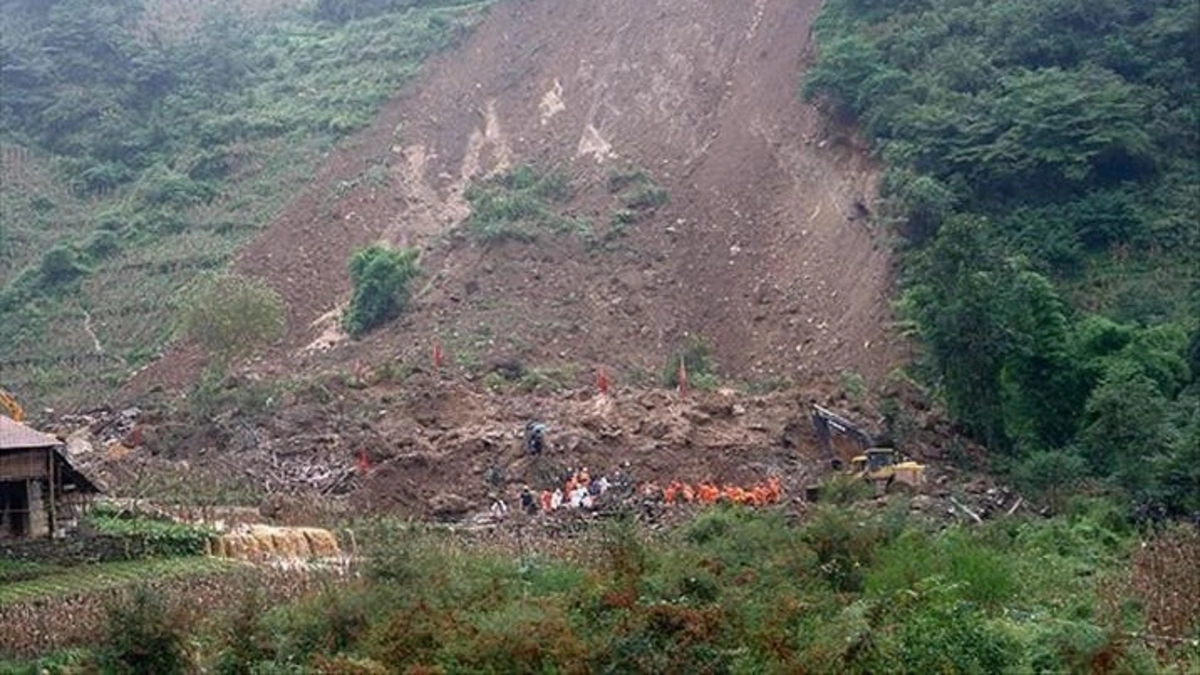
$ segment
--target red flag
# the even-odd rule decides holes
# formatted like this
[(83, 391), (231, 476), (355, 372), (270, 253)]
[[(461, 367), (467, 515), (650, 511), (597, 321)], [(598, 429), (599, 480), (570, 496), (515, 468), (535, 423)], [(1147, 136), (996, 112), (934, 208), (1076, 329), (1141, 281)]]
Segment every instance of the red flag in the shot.
[(598, 372), (596, 382), (597, 389), (603, 396), (608, 394), (610, 382), (605, 369), (601, 368)]
[(688, 390), (686, 366), (685, 365), (685, 359), (681, 358), (677, 377), (680, 396), (686, 396)]
[(444, 359), (444, 354), (440, 342), (435, 342), (433, 346), (432, 355), (432, 363), (435, 368), (439, 368), (443, 365)]
[(359, 472), (364, 474), (368, 472), (370, 468), (370, 464), (367, 456), (365, 452), (360, 450), (356, 455), (356, 468)]

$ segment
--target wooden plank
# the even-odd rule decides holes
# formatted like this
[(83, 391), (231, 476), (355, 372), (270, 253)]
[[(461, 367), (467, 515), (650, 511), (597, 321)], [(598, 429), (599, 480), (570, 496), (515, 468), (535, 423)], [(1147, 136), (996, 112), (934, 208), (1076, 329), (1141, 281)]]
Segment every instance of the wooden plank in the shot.
[(55, 477), (55, 454), (52, 452), (47, 452), (47, 467), (48, 501), (46, 505), (48, 510), (48, 527), (50, 539), (54, 537), (57, 523)]
[(35, 479), (44, 479), (48, 477), (48, 465), (46, 456), (51, 454), (46, 449), (34, 448), (13, 450), (0, 453), (0, 482), (14, 482)]

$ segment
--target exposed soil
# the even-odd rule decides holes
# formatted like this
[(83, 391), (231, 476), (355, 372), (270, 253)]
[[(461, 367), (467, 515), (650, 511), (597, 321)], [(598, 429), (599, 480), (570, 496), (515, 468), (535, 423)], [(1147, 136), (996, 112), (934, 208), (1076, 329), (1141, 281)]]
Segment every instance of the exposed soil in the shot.
[[(319, 377), (365, 369), (427, 369), (436, 344), (449, 360), (436, 376), (426, 373), (364, 390), (342, 391), (320, 405), (291, 394), (275, 417), (250, 423), (234, 414), (201, 429), (180, 429), (167, 419), (149, 419), (153, 438), (129, 455), (139, 461), (104, 460), (99, 466), (125, 485), (149, 468), (180, 480), (237, 479), (257, 493), (346, 495), (355, 508), (381, 508), (422, 516), (479, 505), (490, 491), (511, 495), (523, 482), (546, 488), (568, 467), (628, 473), (633, 480), (751, 482), (782, 474), (793, 491), (827, 461), (813, 444), (806, 401), (836, 399), (844, 371), (859, 373), (872, 388), (905, 357), (906, 348), (890, 330), (891, 256), (870, 218), (875, 202), (876, 170), (848, 131), (830, 128), (797, 94), (819, 0), (511, 0), (498, 4), (462, 45), (440, 56), (366, 129), (333, 151), (312, 182), (236, 260), (237, 270), (266, 278), (289, 303), (288, 332), (281, 346), (243, 369), (252, 378)], [(589, 247), (578, 235), (546, 233), (534, 241), (483, 245), (464, 232), (464, 191), (471, 181), (524, 162), (568, 172), (576, 192), (566, 211), (604, 227), (617, 204), (606, 183), (613, 169), (641, 167), (671, 198), (620, 236)], [(338, 314), (350, 295), (345, 263), (353, 250), (377, 240), (423, 248), (421, 285), (404, 317), (358, 341), (348, 341), (338, 327)], [(699, 393), (687, 399), (653, 387), (670, 353), (692, 335), (711, 345), (724, 381), (790, 387), (773, 395)], [(129, 393), (140, 396), (157, 385), (171, 393), (194, 381), (203, 359), (194, 349), (179, 345), (133, 380)], [(488, 393), (478, 379), (497, 365), (558, 371), (568, 394)], [(555, 450), (539, 460), (522, 457), (516, 433), (533, 417), (552, 427)], [(950, 435), (942, 422), (928, 421), (906, 452), (937, 458)], [(621, 394), (599, 399), (587, 385), (602, 367)], [(354, 469), (359, 452), (369, 456), (370, 472)], [(860, 410), (877, 429), (878, 417)]]
[[(842, 396), (836, 383), (820, 379), (807, 388), (752, 395), (731, 390), (678, 392), (664, 389), (616, 388), (606, 395), (585, 387), (551, 392), (487, 391), (448, 372), (415, 372), (398, 381), (366, 368), (350, 378), (328, 376), (283, 394), (272, 411), (233, 410), (206, 423), (186, 422), (180, 411), (147, 400), (147, 408), (61, 418), (56, 431), (73, 439), (69, 445), (75, 462), (123, 494), (164, 502), (260, 504), (263, 515), (283, 524), (319, 522), (322, 514), (383, 512), (410, 517), (461, 520), (486, 511), (491, 498), (502, 498), (515, 508), (519, 491), (526, 485), (537, 491), (562, 486), (564, 475), (583, 466), (626, 488), (625, 496), (648, 483), (664, 486), (674, 480), (750, 487), (772, 476), (780, 477), (788, 504), (801, 498), (805, 487), (828, 476), (833, 455), (845, 460), (862, 449), (836, 435), (831, 455), (814, 440), (809, 403), (816, 401), (840, 410), (873, 434), (890, 431), (900, 451), (930, 465), (927, 493), (945, 492), (956, 472), (940, 459), (968, 450), (917, 392), (895, 388), (888, 393), (900, 400), (903, 411), (890, 428), (869, 403)], [(529, 419), (546, 423), (548, 447), (541, 456), (528, 456), (523, 446), (523, 427)]]
[[(236, 261), (238, 270), (266, 277), (291, 307), (285, 344), (257, 367), (268, 372), (291, 373), (334, 361), (424, 360), (435, 341), (462, 363), (513, 357), (530, 364), (604, 365), (618, 373), (656, 371), (686, 335), (699, 335), (712, 345), (723, 376), (745, 380), (798, 379), (850, 369), (876, 383), (904, 354), (889, 326), (890, 255), (869, 224), (875, 181), (873, 166), (845, 132), (831, 131), (797, 93), (818, 0), (672, 0), (668, 2), (560, 0), (514, 0), (499, 4), (463, 45), (441, 56), (367, 129), (334, 151), (310, 185)], [(545, 235), (535, 243), (477, 244), (458, 228), (468, 211), (461, 194), (470, 181), (520, 161), (568, 170), (578, 193), (570, 209), (603, 225), (614, 207), (604, 181), (612, 167), (642, 166), (669, 192), (670, 202), (603, 250), (588, 249), (572, 235)], [(378, 239), (423, 247), (424, 286), (405, 318), (357, 343), (345, 343), (336, 326), (337, 312), (349, 296), (346, 262), (352, 250)], [(133, 381), (134, 392), (155, 384), (178, 387), (193, 380), (199, 359), (178, 348)], [(363, 179), (368, 168), (388, 166), (387, 184)]]

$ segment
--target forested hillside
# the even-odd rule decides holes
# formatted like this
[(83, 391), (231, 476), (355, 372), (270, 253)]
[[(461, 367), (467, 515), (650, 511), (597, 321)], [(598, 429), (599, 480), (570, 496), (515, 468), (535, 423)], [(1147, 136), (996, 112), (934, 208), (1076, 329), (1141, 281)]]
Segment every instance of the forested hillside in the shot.
[(828, 0), (816, 28), (821, 57), (805, 78), (804, 91), (845, 121), (855, 121), (887, 168), (882, 188), (887, 214), (902, 234), (906, 251), (901, 308), (924, 349), (919, 369), (960, 425), (1033, 488), (1061, 488), (1089, 477), (1120, 487), (1146, 509), (1180, 514), (1200, 512), (1200, 266), (1200, 4), (1186, 0), (1080, 2), (1076, 0)]
[(233, 254), (305, 182), (336, 139), (374, 119), (377, 110), (432, 52), (452, 42), (473, 19), (479, 3), (462, 0), (353, 3), (325, 0), (313, 3), (211, 1), (181, 9), (165, 1), (5, 0), (0, 21), (0, 146), (4, 156), (0, 207), (0, 376), (32, 403), (76, 403), (106, 393), (157, 352), (171, 335), (176, 293), (201, 271), (223, 267)]

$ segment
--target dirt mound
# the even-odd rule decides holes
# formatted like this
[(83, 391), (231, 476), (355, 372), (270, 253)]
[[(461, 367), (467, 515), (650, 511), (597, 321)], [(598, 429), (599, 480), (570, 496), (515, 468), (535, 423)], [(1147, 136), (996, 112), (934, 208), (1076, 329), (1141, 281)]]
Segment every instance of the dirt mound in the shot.
[[(423, 360), (436, 340), (461, 364), (508, 358), (534, 364), (606, 365), (624, 373), (654, 373), (686, 335), (699, 335), (712, 345), (723, 375), (748, 380), (796, 378), (851, 369), (874, 381), (896, 363), (901, 351), (887, 329), (891, 258), (868, 224), (876, 174), (860, 148), (824, 127), (819, 114), (796, 95), (818, 0), (673, 0), (669, 2), (558, 0), (500, 2), (464, 45), (435, 59), (407, 92), (388, 106), (375, 124), (334, 151), (311, 184), (236, 261), (241, 271), (266, 277), (290, 305), (289, 333), (283, 347), (256, 367), (281, 374), (334, 361)], [(604, 183), (612, 167), (640, 166), (668, 191), (670, 201), (613, 246), (596, 252), (568, 235), (542, 237), (536, 242), (482, 246), (456, 229), (468, 212), (462, 194), (469, 181), (521, 161), (561, 167), (569, 173), (578, 195), (571, 207), (577, 215), (603, 222), (612, 208)], [(344, 342), (336, 326), (337, 312), (349, 295), (346, 261), (354, 249), (377, 239), (423, 247), (424, 286), (405, 318), (357, 343)], [(194, 376), (198, 359), (179, 348), (135, 379), (134, 391), (156, 384), (183, 385)]]
[[(615, 387), (605, 396), (593, 388), (572, 388), (528, 394), (510, 389), (493, 392), (449, 372), (415, 372), (400, 380), (348, 381), (334, 373), (284, 393), (269, 411), (235, 411), (198, 424), (171, 403), (146, 401), (128, 430), (117, 431), (130, 445), (118, 455), (104, 450), (122, 413), (100, 412), (93, 416), (65, 416), (53, 431), (77, 440), (74, 461), (112, 486), (115, 494), (130, 494), (162, 504), (258, 504), (258, 513), (275, 525), (320, 524), (332, 516), (386, 513), (408, 517), (463, 522), (488, 513), (493, 500), (501, 499), (516, 511), (522, 487), (552, 491), (585, 467), (593, 478), (606, 477), (620, 501), (652, 482), (663, 488), (674, 482), (750, 488), (778, 476), (785, 503), (800, 497), (806, 487), (831, 473), (831, 458), (815, 439), (808, 403), (815, 401), (839, 410), (874, 435), (886, 432), (899, 451), (929, 464), (930, 489), (937, 495), (947, 490), (943, 480), (962, 482), (945, 460), (971, 452), (940, 415), (894, 391), (902, 406), (889, 423), (878, 413), (878, 403), (843, 393), (838, 383), (826, 378), (805, 387), (753, 394), (731, 390), (680, 392), (654, 388)], [(547, 448), (540, 456), (526, 454), (523, 439), (525, 424), (532, 419), (547, 425)], [(862, 450), (838, 436), (832, 449), (845, 462)]]

